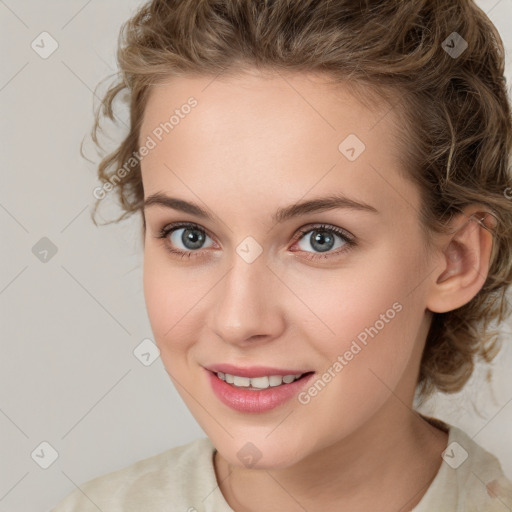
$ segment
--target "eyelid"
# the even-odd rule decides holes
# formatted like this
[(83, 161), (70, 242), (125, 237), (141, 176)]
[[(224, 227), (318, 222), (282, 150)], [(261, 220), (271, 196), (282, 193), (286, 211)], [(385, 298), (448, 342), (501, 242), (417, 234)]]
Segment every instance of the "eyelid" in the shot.
[(297, 231), (297, 235), (294, 236), (294, 240), (298, 240), (305, 234), (316, 229), (317, 230), (321, 230), (330, 231), (335, 233), (349, 241), (355, 240), (355, 236), (348, 231), (346, 229), (329, 224), (323, 223), (313, 223), (305, 226)]
[[(179, 229), (188, 228), (203, 232), (207, 236), (216, 244), (217, 244), (215, 237), (211, 235), (207, 229), (198, 224), (194, 222), (184, 221), (179, 221), (173, 223), (167, 224), (159, 230), (155, 238), (160, 239), (165, 239), (173, 232)], [(198, 252), (202, 250), (200, 249), (190, 252)]]
[[(313, 260), (333, 258), (349, 250), (356, 245), (356, 237), (344, 228), (324, 223), (310, 223), (298, 229), (292, 239), (292, 245), (294, 245), (308, 233), (315, 230), (332, 232), (343, 240), (345, 244), (342, 248), (335, 251), (327, 251), (325, 254), (306, 251), (298, 251), (308, 254), (307, 259)], [(212, 236), (206, 228), (194, 222), (184, 221), (180, 221), (168, 224), (159, 230), (159, 234), (154, 238), (166, 240), (170, 233), (183, 228), (188, 228), (195, 229), (202, 232), (212, 240), (216, 245), (215, 237)], [(173, 249), (167, 248), (167, 250), (172, 253), (181, 255), (181, 257), (193, 257), (200, 256), (204, 249), (191, 250)]]
[(292, 247), (300, 241), (306, 233), (313, 231), (324, 231), (333, 233), (343, 240), (344, 244), (342, 247), (331, 251), (321, 252), (299, 251), (305, 254), (304, 258), (315, 263), (322, 260), (337, 260), (357, 246), (356, 237), (343, 228), (329, 224), (323, 223), (314, 223), (299, 229), (298, 233), (294, 238)]
[[(305, 234), (315, 229), (320, 229), (328, 231), (338, 232), (346, 238), (351, 240), (355, 240), (355, 236), (347, 230), (343, 228), (329, 224), (318, 222), (308, 224), (296, 230), (296, 234), (293, 236), (292, 241), (295, 241), (299, 239)], [(203, 232), (215, 241), (215, 237), (211, 235), (207, 229), (197, 223), (188, 221), (178, 221), (178, 222), (167, 224), (158, 231), (159, 235), (164, 235), (165, 232), (169, 233), (172, 230), (187, 227), (193, 228)]]

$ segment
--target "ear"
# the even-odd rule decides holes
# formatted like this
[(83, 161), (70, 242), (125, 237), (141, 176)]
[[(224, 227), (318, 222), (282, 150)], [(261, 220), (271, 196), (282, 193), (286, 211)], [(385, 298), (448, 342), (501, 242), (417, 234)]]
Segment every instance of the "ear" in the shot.
[(449, 235), (442, 235), (436, 259), (440, 265), (432, 275), (433, 281), (428, 293), (426, 307), (433, 312), (447, 312), (458, 308), (466, 304), (479, 292), (486, 280), (489, 269), (493, 239), (491, 230), (496, 226), (496, 220), (488, 208), (481, 205), (471, 205), (449, 222), (452, 228)]

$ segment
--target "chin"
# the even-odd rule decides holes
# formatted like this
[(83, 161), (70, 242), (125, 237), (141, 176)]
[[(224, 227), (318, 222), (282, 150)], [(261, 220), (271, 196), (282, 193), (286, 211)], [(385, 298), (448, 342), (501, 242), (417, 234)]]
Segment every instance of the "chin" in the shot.
[(233, 439), (217, 444), (214, 439), (212, 442), (224, 459), (233, 466), (240, 468), (264, 470), (271, 470), (284, 469), (294, 465), (301, 461), (307, 455), (297, 446), (293, 444), (286, 446), (279, 442), (276, 444), (263, 439), (260, 441), (254, 441)]

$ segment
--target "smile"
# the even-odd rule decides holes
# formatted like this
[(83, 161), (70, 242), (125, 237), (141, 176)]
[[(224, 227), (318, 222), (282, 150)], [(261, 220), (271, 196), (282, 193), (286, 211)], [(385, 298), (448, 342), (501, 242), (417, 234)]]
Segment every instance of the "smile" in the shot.
[(280, 386), (283, 384), (289, 384), (301, 378), (304, 374), (295, 374), (280, 376), (282, 375), (274, 375), (250, 378), (221, 372), (217, 372), (217, 377), (222, 380), (238, 388), (246, 388), (256, 390)]
[(316, 373), (312, 371), (303, 373), (285, 373), (281, 375), (263, 375), (252, 372), (255, 376), (242, 376), (219, 371), (214, 371), (205, 369), (210, 387), (221, 403), (236, 411), (246, 413), (261, 413), (269, 411), (284, 404), (300, 393), (308, 384)]

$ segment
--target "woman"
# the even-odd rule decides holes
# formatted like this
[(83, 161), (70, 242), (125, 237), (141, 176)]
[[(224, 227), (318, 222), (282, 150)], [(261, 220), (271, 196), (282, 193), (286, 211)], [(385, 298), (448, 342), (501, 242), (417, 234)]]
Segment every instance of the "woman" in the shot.
[(507, 305), (503, 294), (512, 280), (512, 203), (505, 192), (510, 189), (511, 117), (503, 75), (503, 47), (498, 33), (484, 13), (469, 0), (446, 3), (439, 0), (350, 2), (346, 0), (153, 0), (125, 24), (118, 57), (122, 77), (106, 94), (94, 131), (105, 114), (113, 119), (112, 102), (122, 91), (130, 94), (131, 130), (119, 148), (100, 163), (98, 201), (114, 191), (127, 215), (140, 211), (143, 223), (145, 297), (150, 322), (165, 368), (187, 406), (208, 436), (87, 482), (58, 505), (54, 512), (99, 510), (332, 511), (402, 511), (509, 510), (512, 506), (512, 487), (497, 460), (460, 429), (416, 412), (412, 402), (437, 390), (454, 393), (465, 385), (478, 355), (489, 360), (496, 342), (488, 323), (503, 320)]

